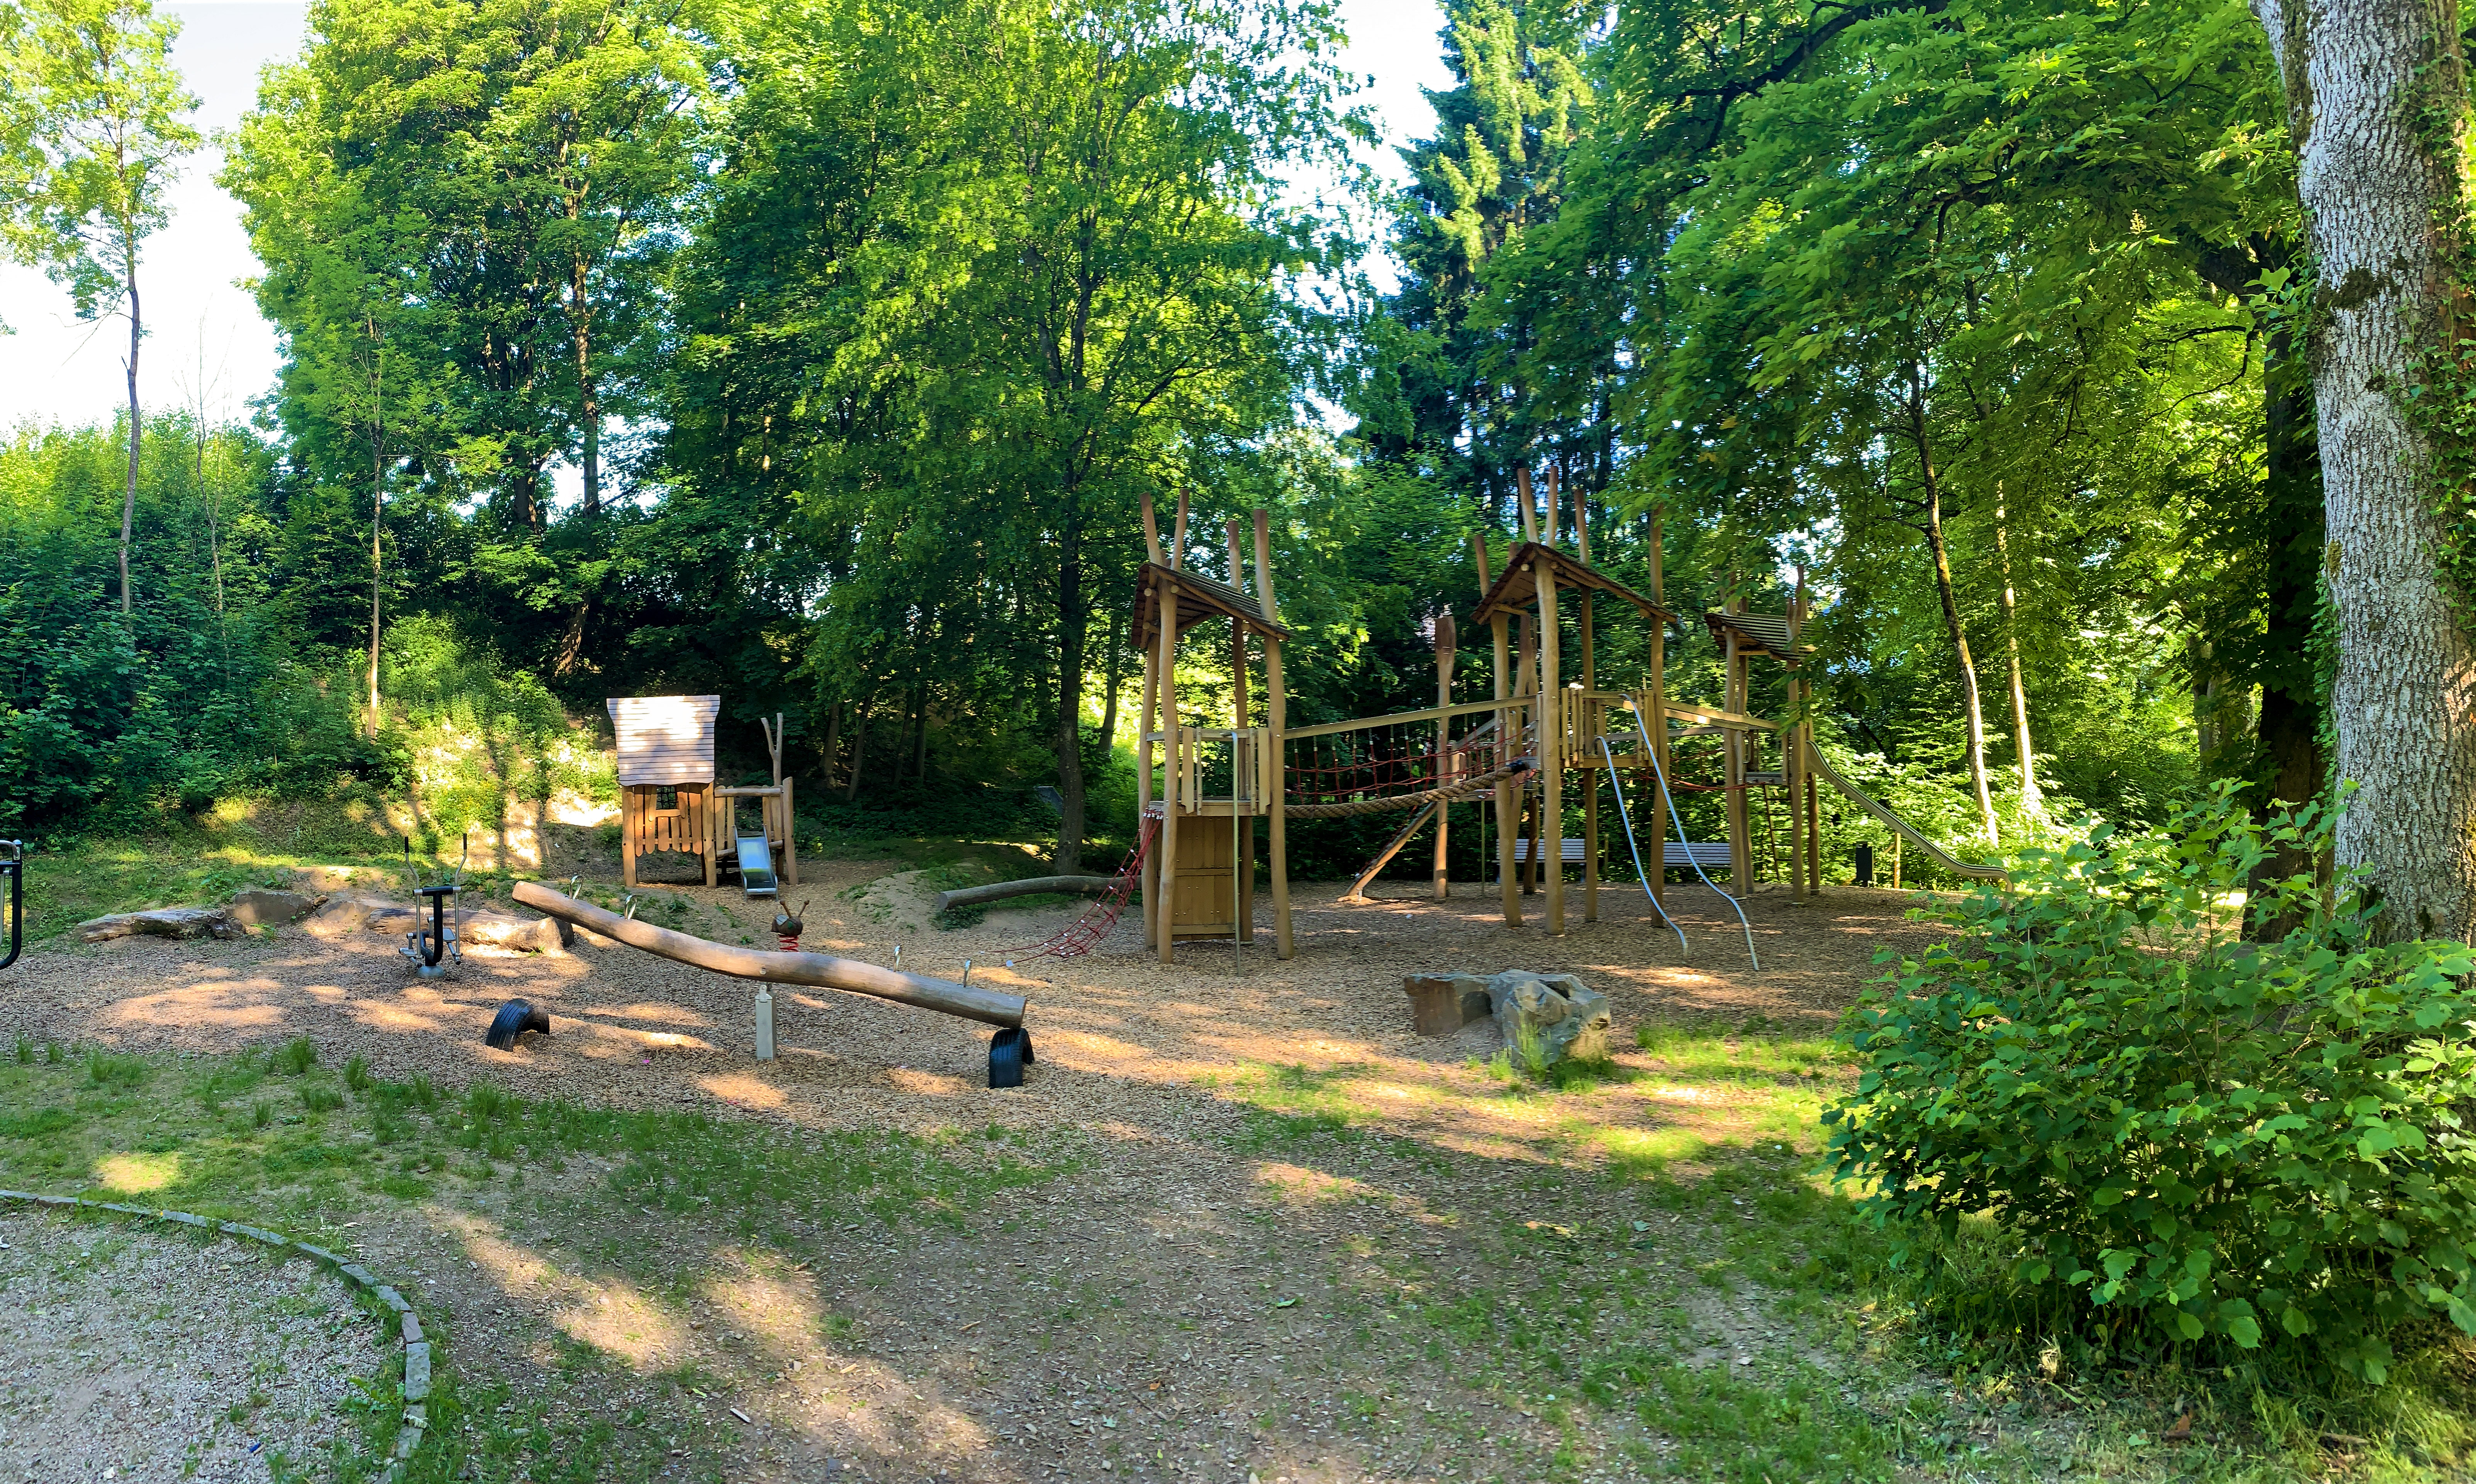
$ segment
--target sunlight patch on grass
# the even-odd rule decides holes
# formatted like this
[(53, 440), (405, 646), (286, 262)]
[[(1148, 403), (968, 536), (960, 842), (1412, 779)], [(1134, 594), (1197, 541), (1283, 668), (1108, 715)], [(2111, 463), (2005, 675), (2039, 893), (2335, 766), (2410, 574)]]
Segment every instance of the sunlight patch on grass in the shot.
[(182, 1156), (177, 1152), (160, 1153), (114, 1153), (97, 1160), (94, 1167), (94, 1183), (117, 1194), (130, 1195), (158, 1191), (177, 1182), (181, 1175)]

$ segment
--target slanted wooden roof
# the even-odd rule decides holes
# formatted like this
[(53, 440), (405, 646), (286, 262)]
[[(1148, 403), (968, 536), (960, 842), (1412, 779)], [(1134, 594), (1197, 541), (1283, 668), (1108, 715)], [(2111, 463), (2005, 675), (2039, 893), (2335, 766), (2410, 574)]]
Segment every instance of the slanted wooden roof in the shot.
[(1781, 659), (1794, 666), (1816, 653), (1816, 646), (1799, 642), (1791, 653), (1789, 622), (1784, 614), (1706, 610), (1703, 616), (1716, 643), (1723, 648), (1731, 632), (1736, 636), (1740, 654), (1759, 654)]
[(1535, 611), (1537, 605), (1537, 568), (1544, 563), (1550, 569), (1559, 593), (1581, 589), (1606, 593), (1634, 606), (1649, 623), (1666, 624), (1675, 615), (1571, 555), (1540, 543), (1528, 542), (1516, 546), (1506, 558), (1506, 563), (1471, 617), (1473, 624), (1488, 622), (1498, 615)]
[(715, 779), (715, 725), (720, 704), (719, 696), (608, 698), (606, 704), (617, 736), (618, 782), (624, 787), (710, 783)]
[(1148, 648), (1157, 642), (1159, 593), (1168, 591), (1176, 593), (1176, 631), (1181, 634), (1198, 624), (1214, 618), (1236, 619), (1246, 630), (1279, 640), (1288, 638), (1288, 629), (1266, 618), (1253, 599), (1231, 586), (1196, 573), (1173, 570), (1160, 564), (1147, 562), (1140, 568), (1136, 631), (1138, 645)]

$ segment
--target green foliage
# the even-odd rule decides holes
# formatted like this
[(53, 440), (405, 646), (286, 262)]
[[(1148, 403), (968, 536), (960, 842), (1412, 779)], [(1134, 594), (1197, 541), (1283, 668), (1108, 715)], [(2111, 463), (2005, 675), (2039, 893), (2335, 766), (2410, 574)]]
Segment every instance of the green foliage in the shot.
[(41, 266), (70, 292), (82, 320), (125, 309), (130, 312), (142, 242), (168, 220), (166, 201), (181, 158), (201, 142), (184, 117), (197, 107), (167, 57), (181, 23), (155, 15), (150, 0), (12, 0), (0, 36), (0, 244), (21, 262)]
[(306, 1037), (296, 1037), (273, 1052), (269, 1058), (272, 1069), (293, 1076), (303, 1075), (317, 1064), (318, 1055), (315, 1044)]
[(1990, 1210), (2015, 1245), (2012, 1281), (2057, 1297), (2066, 1312), (2125, 1315), (2171, 1341), (2217, 1340), (2243, 1349), (2292, 1341), (2322, 1362), (2375, 1384), (2389, 1373), (2398, 1333), (2442, 1318), (2476, 1335), (2476, 1150), (2461, 1112), (2476, 1090), (2476, 967), (2459, 944), (2372, 942), (2371, 909), (2351, 878), (2325, 892), (2308, 874), (2257, 889), (2249, 909), (2258, 921), (2299, 924), (2276, 942), (2245, 942), (2231, 903), (2274, 851), (2327, 852), (2332, 821), (2314, 807), (2260, 825), (2243, 816), (2225, 783), (2155, 836), (2094, 829), (2086, 843), (2028, 853), (2011, 892), (1985, 889), (1943, 913), (1955, 938), (1897, 966), (1852, 1014), (1845, 1034), (1864, 1070), (1856, 1094), (1826, 1115), (1838, 1177), (1869, 1187), (1863, 1203), (1877, 1222), (1954, 1235), (1964, 1216)]

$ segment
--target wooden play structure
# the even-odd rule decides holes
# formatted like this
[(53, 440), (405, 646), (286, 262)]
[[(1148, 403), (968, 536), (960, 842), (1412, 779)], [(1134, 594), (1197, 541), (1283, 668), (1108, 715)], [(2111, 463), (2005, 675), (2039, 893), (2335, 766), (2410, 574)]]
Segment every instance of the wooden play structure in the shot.
[[(638, 857), (651, 853), (677, 853), (699, 858), (706, 885), (712, 886), (725, 864), (740, 870), (750, 895), (771, 894), (776, 874), (783, 884), (799, 884), (797, 854), (793, 847), (793, 786), (781, 767), (782, 717), (763, 723), (774, 780), (770, 785), (722, 786), (715, 781), (715, 730), (720, 705), (719, 696), (609, 698), (606, 704), (616, 734), (624, 881), (638, 886)], [(737, 809), (744, 799), (757, 802), (760, 824), (755, 832), (741, 833)]]
[[(1586, 505), (1575, 491), (1569, 550), (1558, 542), (1558, 489), (1551, 474), (1544, 511), (1535, 507), (1529, 470), (1517, 469), (1522, 538), (1498, 565), (1483, 534), (1473, 538), (1481, 597), (1470, 619), (1491, 631), (1493, 695), (1481, 701), (1453, 700), (1458, 633), (1449, 613), (1434, 624), (1438, 705), (1430, 709), (1293, 728), (1287, 726), (1279, 618), (1267, 511), (1255, 509), (1250, 554), (1238, 519), (1226, 521), (1227, 581), (1186, 570), (1189, 503), (1181, 493), (1166, 545), (1149, 497), (1142, 509), (1149, 556), (1138, 576), (1133, 631), (1144, 655), (1136, 768), (1142, 833), (1113, 890), (1073, 926), (1027, 952), (1073, 955), (1103, 939), (1140, 882), (1147, 946), (1168, 962), (1181, 940), (1252, 941), (1256, 824), (1262, 818), (1277, 956), (1295, 954), (1286, 853), (1289, 820), (1401, 811), (1408, 817), (1344, 896), (1352, 901), (1422, 828), (1435, 825), (1431, 891), (1442, 900), (1451, 805), (1492, 809), (1503, 922), (1520, 928), (1524, 895), (1543, 894), (1546, 929), (1568, 930), (1567, 863), (1578, 866), (1582, 922), (1598, 920), (1603, 853), (1602, 794), (1643, 804), (1646, 831), (1625, 815), (1622, 840), (1645, 890), (1659, 904), (1668, 868), (1727, 869), (1729, 898), (1747, 896), (1759, 877), (1751, 795), (1776, 789), (1789, 803), (1784, 873), (1797, 901), (1820, 889), (1819, 785), (1828, 783), (1962, 876), (2000, 876), (1994, 868), (1959, 863), (1834, 773), (1813, 746), (1800, 631), (1806, 618), (1802, 582), (1788, 614), (1752, 614), (1738, 598), (1704, 616), (1725, 663), (1720, 705), (1678, 702), (1667, 696), (1667, 634), (1676, 616), (1663, 604), (1659, 523), (1650, 525), (1650, 594), (1640, 594), (1592, 564)], [(1226, 645), (1232, 691), (1226, 722), (1183, 711), (1176, 681), (1181, 644), (1199, 629)], [(1597, 634), (1602, 616), (1630, 616), (1647, 628), (1637, 689), (1603, 688)], [(1726, 794), (1727, 843), (1687, 841), (1671, 791)], [(1706, 734), (1722, 740), (1723, 775), (1718, 782), (1675, 779), (1669, 754), (1673, 743)], [(1752, 663), (1763, 657), (1789, 671), (1787, 722), (1752, 714)], [(978, 889), (986, 899), (1060, 886), (1043, 878)], [(1563, 835), (1568, 800), (1579, 802), (1582, 835)], [(1250, 692), (1261, 675), (1260, 708)]]

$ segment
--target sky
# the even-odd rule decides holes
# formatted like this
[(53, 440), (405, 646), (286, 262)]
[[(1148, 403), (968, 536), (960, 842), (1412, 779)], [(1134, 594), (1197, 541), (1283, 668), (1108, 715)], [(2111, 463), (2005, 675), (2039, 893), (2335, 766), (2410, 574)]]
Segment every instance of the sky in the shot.
[[(275, 338), (242, 284), (259, 270), (241, 227), (239, 206), (214, 185), (221, 155), (210, 143), (187, 161), (170, 198), (171, 223), (145, 247), (138, 282), (147, 329), (140, 355), (140, 401), (150, 408), (191, 405), (203, 393), (211, 417), (238, 416), (273, 384), (279, 362)], [(77, 321), (67, 295), (37, 271), (0, 264), (0, 320), (15, 333), (0, 339), (0, 431), (29, 423), (71, 424), (107, 418), (125, 401), (126, 321)], [(158, 6), (185, 22), (173, 55), (201, 104), (194, 124), (209, 136), (235, 126), (254, 99), (260, 69), (296, 54), (307, 6), (256, 0), (210, 0)], [(1362, 99), (1374, 107), (1392, 145), (1426, 135), (1434, 121), (1422, 90), (1449, 84), (1435, 37), (1443, 20), (1436, 0), (1342, 0), (1351, 46), (1341, 60), (1345, 69), (1373, 79)], [(1390, 179), (1401, 178), (1398, 158), (1388, 146), (1370, 159)]]

